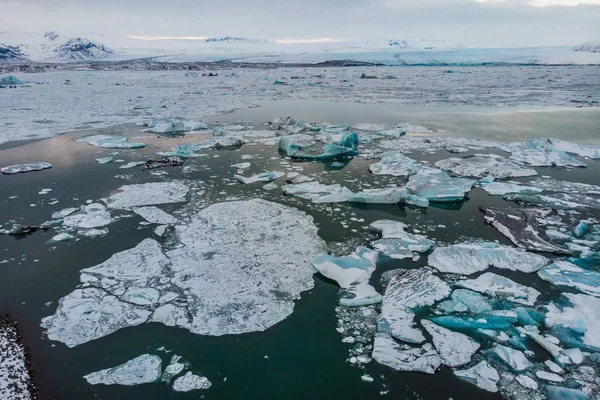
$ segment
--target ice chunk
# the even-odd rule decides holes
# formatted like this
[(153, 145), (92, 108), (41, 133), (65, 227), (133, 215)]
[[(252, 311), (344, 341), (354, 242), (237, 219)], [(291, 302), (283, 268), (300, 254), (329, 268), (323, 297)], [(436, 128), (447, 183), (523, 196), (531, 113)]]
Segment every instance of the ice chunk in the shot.
[(482, 189), (491, 195), (504, 195), (513, 193), (522, 194), (534, 194), (543, 192), (543, 190), (533, 186), (528, 186), (515, 183), (505, 182), (492, 182), (490, 183), (486, 183), (481, 185)]
[(547, 360), (543, 363), (553, 372), (559, 374), (564, 374), (565, 372), (565, 370), (555, 363), (549, 360)]
[(371, 123), (358, 123), (353, 125), (352, 124), (352, 128), (357, 130), (368, 131), (379, 131), (387, 129), (384, 125)]
[(55, 242), (66, 241), (73, 239), (73, 236), (68, 234), (69, 233), (62, 233), (57, 235), (56, 235), (53, 237), (52, 237), (51, 241)]
[(396, 342), (393, 338), (386, 334), (378, 333), (374, 340), (373, 347), (372, 358), (381, 364), (388, 366), (396, 370), (401, 371), (423, 372), (424, 373), (433, 374), (442, 363), (440, 357), (430, 344), (426, 344), (420, 348), (413, 348), (410, 346)]
[(144, 161), (133, 161), (135, 162), (130, 162), (119, 167), (121, 169), (128, 169), (133, 168), (144, 165), (147, 163)]
[(509, 201), (513, 201), (520, 204), (531, 204), (545, 207), (549, 207), (568, 210), (581, 208), (600, 209), (600, 197), (596, 195), (590, 195), (578, 193), (551, 193), (553, 194), (539, 195), (532, 195), (510, 194), (504, 196), (503, 198)]
[(467, 275), (486, 270), (489, 267), (493, 267), (515, 271), (519, 271), (529, 273), (534, 272), (540, 269), (549, 262), (545, 257), (507, 246), (492, 242), (482, 242), (478, 243), (468, 243), (451, 245), (446, 247), (437, 247), (429, 257), (429, 265), (437, 269), (441, 272), (450, 273), (457, 273)]
[(199, 146), (195, 144), (185, 144), (183, 145), (179, 145), (172, 147), (169, 151), (165, 152), (160, 152), (156, 153), (157, 155), (170, 157), (191, 158), (205, 156), (204, 154), (200, 154), (200, 151), (204, 149)]
[(457, 367), (469, 363), (474, 353), (479, 349), (480, 345), (467, 336), (461, 333), (455, 332), (439, 326), (427, 320), (421, 320), (422, 325), (432, 337), (435, 346), (441, 358), (443, 364), (450, 367)]
[(320, 255), (314, 258), (312, 262), (314, 267), (327, 278), (334, 280), (339, 284), (341, 288), (346, 289), (353, 296), (349, 299), (342, 299), (341, 304), (348, 306), (353, 306), (379, 303), (381, 300), (381, 295), (377, 293), (373, 287), (368, 284), (371, 274), (376, 269), (377, 253), (362, 247), (358, 247), (356, 251), (349, 256), (338, 258), (328, 255)]
[(514, 310), (517, 314), (519, 324), (524, 325), (531, 325), (536, 326), (544, 322), (545, 318), (543, 314), (531, 308), (518, 307)]
[(176, 224), (179, 220), (169, 214), (154, 206), (148, 206), (146, 207), (137, 207), (132, 209), (135, 213), (139, 215), (147, 221), (151, 223), (160, 224)]
[(126, 137), (122, 136), (98, 135), (94, 135), (81, 138), (76, 141), (79, 143), (87, 143), (94, 146), (103, 148), (122, 149), (136, 149), (145, 147), (145, 144), (142, 143), (128, 142)]
[(105, 164), (113, 162), (113, 157), (109, 156), (105, 157), (96, 159), (100, 164)]
[(572, 363), (572, 362), (567, 351), (566, 351), (555, 343), (559, 343), (557, 339), (553, 337), (549, 336), (544, 336), (540, 334), (538, 328), (534, 326), (527, 326), (523, 327), (517, 327), (517, 329), (522, 335), (526, 335), (534, 341), (541, 347), (546, 350), (549, 354), (553, 356), (558, 363), (562, 365), (567, 365)]
[(570, 250), (558, 247), (548, 242), (541, 237), (540, 228), (546, 224), (546, 220), (552, 218), (556, 218), (560, 219), (556, 210), (548, 209), (514, 208), (507, 209), (489, 208), (480, 207), (481, 211), (485, 214), (485, 222), (493, 226), (516, 245), (521, 248), (534, 251), (547, 252), (561, 254), (572, 254)]
[(452, 330), (463, 329), (474, 329), (487, 331), (497, 329), (502, 329), (502, 330), (511, 328), (513, 323), (513, 319), (509, 317), (498, 315), (485, 315), (475, 319), (471, 317), (460, 317), (450, 316), (434, 317), (430, 318), (431, 321), (437, 324)]
[(52, 168), (52, 164), (45, 162), (35, 162), (37, 163), (19, 164), (13, 165), (1, 168), (0, 167), (0, 171), (3, 174), (8, 175), (42, 170)]
[(419, 171), (410, 177), (406, 186), (412, 194), (425, 198), (432, 202), (453, 202), (463, 200), (466, 195), (471, 189), (475, 185), (476, 181), (467, 179), (450, 177), (445, 173), (437, 169), (431, 168), (427, 168)]
[(582, 221), (574, 228), (573, 233), (577, 238), (581, 238), (586, 235), (590, 231), (590, 227), (589, 225), (586, 221)]
[(105, 206), (99, 203), (92, 203), (87, 205), (82, 206), (79, 211), (75, 213), (71, 213), (63, 218), (63, 225), (67, 228), (74, 229), (78, 228), (83, 229), (97, 228), (102, 227), (114, 222), (114, 220)]
[(569, 304), (563, 304), (559, 306), (557, 303), (552, 303), (547, 306), (546, 321), (546, 325), (551, 328), (560, 327), (567, 328), (576, 335), (581, 337), (583, 344), (596, 348), (600, 348), (600, 337), (597, 333), (600, 329), (600, 299), (584, 294), (578, 294), (564, 293), (562, 296), (563, 300), (567, 300)]
[(312, 136), (304, 135), (294, 135), (280, 138), (279, 143), (279, 150), (283, 152), (286, 156), (290, 157), (295, 154), (306, 148), (308, 148), (316, 143)]
[(396, 204), (404, 201), (409, 196), (408, 189), (401, 187), (389, 187), (391, 188), (375, 189), (366, 189), (360, 192), (354, 194), (348, 197), (348, 201), (354, 203), (377, 204)]
[(548, 392), (548, 400), (592, 400), (589, 396), (583, 392), (579, 390), (561, 387), (551, 385), (547, 385), (546, 388)]
[(214, 137), (195, 144), (198, 150), (209, 149), (217, 149), (233, 147), (239, 147), (246, 143), (246, 141), (244, 138), (236, 136), (223, 136), (219, 137)]
[(600, 159), (600, 146), (588, 146), (575, 144), (565, 141), (557, 139), (551, 138), (546, 139), (537, 139), (540, 140), (545, 140), (546, 142), (544, 145), (549, 148), (562, 151), (567, 153), (571, 153), (576, 154), (582, 157), (586, 157), (594, 159)]
[(67, 208), (60, 211), (55, 212), (52, 214), (52, 218), (55, 219), (62, 219), (67, 216), (72, 214), (79, 210), (79, 208)]
[(492, 348), (487, 350), (484, 350), (483, 353), (490, 356), (495, 356), (503, 361), (515, 371), (522, 371), (527, 369), (531, 367), (531, 363), (529, 361), (521, 351), (505, 346), (498, 344), (494, 344)]
[(173, 355), (169, 363), (165, 369), (161, 377), (161, 381), (169, 383), (173, 377), (179, 374), (187, 367), (186, 363), (180, 361), (182, 357), (177, 355)]
[(188, 392), (193, 390), (208, 389), (212, 386), (211, 382), (205, 377), (196, 375), (188, 371), (186, 374), (176, 379), (173, 384), (173, 390), (180, 392)]
[(405, 136), (400, 139), (388, 140), (382, 140), (379, 144), (380, 147), (392, 150), (399, 150), (403, 152), (415, 151), (434, 152), (441, 150), (446, 150), (456, 152), (462, 152), (470, 150), (485, 150), (491, 148), (499, 148), (508, 151), (508, 146), (502, 143), (488, 140), (450, 137), (433, 137), (411, 136)]
[(358, 144), (359, 140), (358, 135), (354, 133), (347, 132), (340, 135), (340, 139), (328, 144), (326, 144), (322, 153), (318, 154), (312, 154), (306, 150), (310, 150), (310, 146), (301, 145), (295, 137), (284, 137), (280, 139), (279, 147), (285, 154), (285, 155), (294, 159), (310, 161), (329, 161), (347, 159), (358, 155)]
[(454, 374), (461, 379), (473, 384), (484, 390), (494, 393), (498, 392), (497, 384), (500, 379), (498, 372), (485, 361), (481, 361), (480, 363), (471, 368), (464, 370), (455, 370)]
[(10, 76), (1, 77), (0, 80), (0, 85), (13, 85), (22, 84), (26, 83), (13, 76), (14, 75), (8, 75)]
[(373, 231), (381, 233), (382, 239), (372, 243), (373, 248), (385, 254), (390, 257), (398, 259), (411, 258), (414, 256), (414, 252), (423, 253), (428, 252), (435, 242), (422, 235), (407, 233), (404, 229), (408, 226), (400, 221), (386, 220), (380, 220), (372, 223), (370, 227)]
[(528, 389), (537, 390), (538, 388), (538, 383), (527, 375), (519, 375), (515, 378), (519, 384), (523, 387)]
[(277, 179), (285, 175), (285, 173), (277, 171), (270, 172), (260, 173), (249, 177), (245, 177), (237, 174), (232, 177), (241, 183), (246, 184), (254, 183), (259, 182), (269, 182)]
[(439, 304), (438, 308), (444, 313), (463, 312), (467, 312), (473, 314), (480, 314), (492, 311), (492, 308), (485, 297), (478, 293), (464, 289), (457, 289), (452, 292), (452, 300), (447, 300)]
[(536, 371), (536, 376), (541, 379), (544, 380), (554, 382), (564, 382), (564, 378), (563, 378), (556, 374), (547, 372), (545, 371)]
[(284, 194), (296, 196), (305, 199), (310, 200), (314, 203), (345, 202), (354, 194), (348, 189), (338, 184), (330, 185), (321, 184), (317, 181), (311, 181), (309, 182), (300, 183), (296, 185), (287, 185), (283, 187)]
[(573, 193), (578, 193), (591, 194), (600, 195), (600, 186), (593, 185), (582, 183), (577, 182), (561, 181), (553, 179), (547, 178), (538, 178), (528, 183), (528, 184), (550, 191), (556, 192)]
[(600, 297), (600, 273), (583, 269), (575, 265), (565, 261), (557, 261), (552, 264), (542, 269), (537, 272), (540, 278), (553, 284), (554, 285), (574, 288), (583, 293), (591, 295), (596, 297)]
[(457, 286), (472, 290), (478, 292), (486, 294), (493, 297), (500, 297), (516, 303), (527, 305), (533, 305), (540, 294), (536, 289), (521, 285), (505, 277), (497, 275), (493, 273), (487, 272), (472, 280), (461, 280), (456, 283)]
[(118, 194), (117, 192), (104, 200), (108, 207), (112, 209), (128, 209), (141, 206), (175, 203), (185, 202), (189, 189), (182, 181), (171, 181), (167, 182), (158, 182), (120, 186)]
[(249, 162), (244, 162), (240, 163), (231, 165), (232, 168), (242, 169), (246, 169), (250, 167), (251, 165), (251, 163)]
[(563, 151), (553, 146), (551, 140), (542, 138), (540, 139), (534, 139), (521, 143), (513, 143), (508, 146), (511, 152), (510, 160), (511, 159), (521, 164), (532, 166), (579, 167), (585, 167), (585, 164), (570, 156)]
[(524, 177), (537, 175), (536, 171), (532, 169), (526, 169), (513, 162), (501, 156), (493, 154), (475, 154), (475, 155), (462, 158), (450, 158), (436, 162), (435, 166), (445, 171), (448, 171), (460, 176), (483, 178), (491, 174), (498, 179), (504, 179), (512, 177)]
[(376, 175), (389, 175), (406, 177), (414, 174), (424, 168), (417, 161), (407, 157), (399, 151), (389, 151), (381, 154), (379, 163), (369, 165), (369, 170)]
[(416, 327), (414, 321), (414, 311), (425, 306), (430, 306), (449, 295), (451, 290), (447, 284), (429, 271), (421, 269), (413, 270), (396, 270), (397, 274), (393, 276), (388, 284), (384, 295), (379, 324), (381, 330), (399, 340), (409, 343), (422, 343), (426, 340), (420, 329)]
[(144, 132), (161, 133), (173, 133), (197, 130), (205, 130), (209, 129), (208, 124), (198, 121), (173, 118), (166, 118), (164, 119), (153, 120), (142, 123), (141, 125), (148, 128), (143, 130)]
[(84, 376), (88, 383), (94, 385), (98, 384), (111, 385), (115, 384), (120, 385), (125, 385), (129, 386), (153, 382), (158, 380), (161, 375), (161, 366), (162, 362), (159, 356), (147, 354), (142, 355), (115, 367), (92, 373)]

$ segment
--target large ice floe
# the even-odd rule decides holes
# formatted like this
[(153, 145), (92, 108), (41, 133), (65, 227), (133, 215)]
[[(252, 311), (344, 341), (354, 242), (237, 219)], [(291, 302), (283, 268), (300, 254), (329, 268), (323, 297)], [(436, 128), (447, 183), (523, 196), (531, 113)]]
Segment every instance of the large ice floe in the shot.
[(443, 171), (433, 168), (425, 168), (410, 177), (406, 186), (409, 190), (411, 194), (424, 198), (432, 202), (456, 202), (464, 199), (467, 194), (477, 182), (469, 179), (451, 177)]
[(435, 163), (436, 167), (455, 174), (461, 176), (483, 178), (490, 175), (498, 179), (504, 179), (514, 177), (525, 177), (537, 175), (536, 170), (524, 168), (502, 156), (491, 154), (475, 154), (475, 155), (462, 158), (451, 158), (439, 161)]
[(553, 284), (559, 286), (573, 288), (583, 293), (597, 297), (600, 297), (600, 273), (593, 271), (584, 269), (577, 266), (566, 261), (555, 261), (554, 263), (541, 269), (537, 273), (540, 278)]
[(376, 163), (369, 165), (369, 170), (376, 175), (389, 175), (403, 177), (407, 177), (412, 175), (425, 168), (415, 160), (414, 160), (406, 156), (400, 151), (388, 151), (390, 152), (385, 152), (380, 155), (380, 161)]
[(346, 132), (342, 134), (334, 136), (332, 135), (323, 149), (314, 149), (312, 145), (307, 145), (306, 140), (302, 141), (294, 135), (280, 138), (279, 148), (286, 156), (293, 159), (309, 161), (328, 161), (348, 159), (358, 155), (358, 145), (359, 139), (356, 133)]
[(504, 209), (494, 208), (486, 208), (482, 207), (481, 210), (485, 215), (485, 222), (492, 225), (518, 247), (528, 250), (561, 254), (572, 254), (570, 250), (559, 247), (550, 243), (542, 238), (541, 229), (542, 227), (546, 228), (549, 220), (554, 220), (559, 223), (561, 219), (556, 210), (550, 209), (522, 208), (508, 208)]
[(161, 377), (161, 371), (162, 362), (161, 358), (155, 355), (143, 354), (123, 364), (96, 372), (84, 376), (88, 383), (94, 385), (98, 384), (111, 385), (125, 385), (129, 386), (155, 382)]
[(145, 147), (145, 144), (141, 143), (132, 142), (128, 142), (126, 137), (122, 136), (98, 135), (94, 135), (92, 136), (88, 136), (78, 139), (77, 142), (82, 143), (87, 143), (96, 147), (115, 149), (136, 149)]
[(569, 345), (586, 348), (596, 352), (600, 351), (600, 335), (597, 334), (600, 330), (600, 299), (584, 294), (578, 294), (564, 293), (559, 301), (546, 306), (547, 310), (545, 324), (551, 328), (566, 328), (566, 331), (556, 333), (564, 341), (568, 341)]
[(496, 369), (491, 366), (485, 361), (482, 361), (470, 369), (460, 370), (455, 370), (454, 374), (461, 379), (473, 384), (484, 390), (494, 393), (498, 392), (497, 384), (500, 380), (500, 377)]
[(451, 289), (445, 282), (426, 269), (416, 269), (412, 270), (395, 270), (396, 274), (391, 279), (386, 288), (383, 300), (379, 324), (381, 332), (385, 333), (398, 340), (408, 343), (420, 344), (426, 341), (422, 332), (414, 323), (415, 311), (419, 308), (432, 305), (436, 302), (450, 295)]
[(494, 297), (504, 298), (512, 302), (530, 306), (534, 305), (540, 293), (535, 289), (519, 284), (505, 277), (497, 275), (493, 273), (487, 272), (472, 280), (461, 280), (456, 283), (457, 286)]
[(466, 335), (446, 329), (427, 320), (421, 320), (422, 325), (432, 337), (433, 343), (439, 354), (444, 365), (451, 367), (457, 367), (469, 363), (472, 357), (479, 348), (479, 344)]
[(503, 196), (507, 194), (514, 194), (512, 193), (529, 195), (533, 194), (542, 193), (543, 189), (533, 186), (522, 185), (517, 183), (511, 182), (490, 182), (488, 183), (482, 183), (481, 188), (491, 195), (499, 195)]
[(308, 182), (305, 182), (294, 185), (286, 185), (283, 189), (284, 194), (296, 196), (307, 200), (311, 200), (314, 203), (327, 203), (346, 202), (353, 193), (345, 187), (338, 184), (328, 185), (321, 184), (317, 181), (312, 181)]
[(383, 333), (378, 333), (375, 337), (373, 347), (372, 358), (381, 364), (388, 366), (396, 370), (401, 371), (421, 372), (425, 373), (432, 374), (441, 366), (442, 362), (440, 357), (431, 344), (427, 343), (421, 347), (413, 347), (406, 344), (401, 344), (388, 335)]
[(537, 138), (522, 142), (508, 144), (511, 154), (510, 159), (518, 163), (531, 166), (580, 167), (585, 167), (584, 163), (567, 154), (562, 148), (568, 148), (571, 150), (575, 149), (576, 145), (572, 145), (566, 142), (562, 142), (556, 146), (552, 143), (554, 139)]
[(123, 209), (127, 210), (135, 207), (155, 205), (185, 202), (189, 189), (187, 185), (182, 181), (171, 181), (167, 182), (157, 182), (141, 184), (125, 185), (120, 187), (116, 193), (103, 200), (110, 209)]
[(179, 392), (188, 392), (194, 390), (209, 389), (212, 385), (210, 381), (205, 377), (193, 374), (193, 373), (189, 371), (182, 376), (177, 378), (173, 383), (173, 390)]
[[(176, 225), (175, 234), (179, 242), (178, 247), (165, 252), (154, 239), (146, 239), (133, 248), (115, 254), (102, 264), (81, 270), (79, 287), (60, 300), (55, 314), (43, 319), (42, 324), (51, 340), (60, 341), (71, 347), (108, 335), (120, 329), (148, 322), (158, 322), (187, 329), (196, 334), (211, 335), (235, 334), (264, 330), (286, 318), (293, 311), (294, 303), (300, 293), (314, 287), (312, 259), (326, 250), (311, 217), (293, 208), (262, 200), (248, 200), (214, 204), (190, 216), (188, 225)], [(131, 206), (130, 201), (119, 206)]]
[(548, 259), (542, 256), (511, 247), (492, 242), (481, 242), (477, 243), (465, 243), (436, 248), (429, 257), (428, 261), (429, 265), (445, 273), (454, 273), (468, 275), (483, 271), (490, 267), (515, 271), (519, 271), (528, 273), (535, 272), (549, 263)]
[(530, 195), (514, 194), (508, 194), (503, 197), (506, 200), (513, 201), (519, 204), (534, 205), (544, 207), (550, 207), (563, 210), (578, 209), (600, 209), (600, 196), (581, 193), (551, 193), (547, 194)]
[(205, 130), (209, 129), (208, 124), (198, 121), (175, 118), (167, 118), (163, 119), (152, 120), (137, 125), (145, 126), (144, 132), (160, 133), (166, 134), (171, 133), (175, 133), (198, 130)]
[(392, 258), (401, 259), (414, 257), (416, 253), (424, 253), (430, 250), (433, 246), (434, 242), (422, 235), (409, 233), (405, 231), (408, 226), (402, 222), (391, 220), (381, 220), (373, 222), (370, 226), (371, 230), (381, 234), (381, 239), (371, 243), (372, 247), (377, 250)]
[(379, 303), (383, 297), (368, 283), (371, 275), (375, 269), (378, 256), (378, 253), (363, 247), (359, 247), (349, 256), (342, 257), (338, 258), (325, 254), (315, 257), (312, 262), (313, 266), (324, 276), (337, 282), (346, 292), (345, 296), (340, 300), (340, 304), (347, 306), (360, 306)]
[(19, 164), (7, 166), (0, 169), (0, 173), (7, 175), (37, 171), (52, 168), (52, 164), (45, 162), (37, 162), (35, 163)]
[[(91, 203), (80, 207), (79, 209), (69, 209), (63, 210), (63, 213), (68, 214), (63, 217), (63, 227), (70, 229), (88, 229), (104, 227), (115, 221), (111, 216), (110, 212), (104, 204), (96, 203)], [(55, 215), (61, 215), (60, 212)], [(72, 211), (69, 214), (68, 211)]]
[(154, 206), (147, 206), (145, 207), (137, 207), (132, 209), (135, 213), (139, 215), (143, 218), (148, 222), (156, 224), (176, 224), (178, 221), (178, 219), (169, 214)]

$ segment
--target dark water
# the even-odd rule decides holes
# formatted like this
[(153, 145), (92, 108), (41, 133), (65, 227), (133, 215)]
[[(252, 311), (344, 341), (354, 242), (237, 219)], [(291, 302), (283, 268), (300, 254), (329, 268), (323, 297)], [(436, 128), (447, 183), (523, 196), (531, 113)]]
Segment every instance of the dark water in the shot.
[[(0, 265), (0, 312), (10, 314), (19, 324), (25, 343), (30, 349), (41, 399), (192, 399), (365, 399), (380, 398), (382, 390), (390, 390), (383, 398), (406, 399), (486, 399), (501, 398), (455, 378), (447, 367), (432, 375), (396, 372), (373, 361), (363, 371), (347, 363), (349, 345), (341, 342), (342, 336), (336, 332), (337, 321), (335, 310), (338, 300), (338, 287), (319, 275), (315, 275), (315, 289), (302, 294), (291, 317), (264, 332), (218, 337), (207, 337), (155, 323), (124, 329), (108, 336), (70, 349), (61, 343), (46, 340), (39, 325), (42, 318), (54, 313), (57, 300), (71, 292), (79, 283), (79, 270), (101, 263), (115, 253), (136, 246), (143, 238), (152, 237), (154, 226), (140, 226), (141, 217), (121, 219), (109, 227), (109, 236), (62, 243), (54, 246), (45, 244), (56, 232), (37, 232), (22, 239), (0, 235), (0, 260), (15, 259)], [(365, 219), (365, 223), (352, 223), (346, 230), (329, 213), (317, 210), (305, 201), (262, 190), (262, 184), (225, 186), (221, 179), (231, 177), (235, 171), (230, 165), (241, 161), (240, 154), (261, 154), (263, 161), (249, 160), (253, 165), (245, 174), (280, 169), (279, 161), (268, 158), (278, 156), (276, 146), (243, 146), (240, 150), (208, 151), (212, 157), (187, 160), (186, 165), (209, 165), (210, 169), (199, 168), (197, 172), (183, 174), (181, 168), (169, 168), (167, 179), (198, 179), (216, 185), (216, 190), (247, 197), (253, 195), (290, 203), (314, 216), (322, 238), (329, 242), (348, 242), (365, 245), (368, 236), (361, 227), (381, 218), (399, 219), (416, 228), (443, 225), (425, 233), (441, 242), (454, 242), (465, 236), (508, 243), (495, 229), (484, 224), (479, 206), (515, 206), (475, 188), (464, 202), (420, 210), (401, 206), (337, 205), (344, 213)], [(43, 160), (55, 164), (50, 170), (13, 176), (0, 176), (0, 224), (13, 220), (25, 224), (37, 224), (49, 219), (52, 212), (107, 196), (121, 185), (156, 181), (160, 179), (137, 169), (121, 170), (118, 164), (99, 165), (95, 160), (112, 152), (73, 142), (74, 133), (0, 152), (1, 164)], [(178, 394), (163, 383), (126, 387), (118, 386), (88, 385), (82, 375), (120, 364), (143, 353), (161, 355), (164, 366), (172, 354), (179, 354), (192, 363), (192, 368), (210, 379), (213, 385), (209, 390)], [(538, 168), (539, 173), (561, 179), (598, 184), (600, 161), (586, 161), (589, 168), (573, 170)], [(373, 183), (382, 180), (367, 173), (367, 161), (357, 158), (345, 168), (327, 177), (339, 181), (356, 178)], [(160, 148), (198, 138), (156, 139), (145, 149), (120, 153), (126, 161), (145, 159)], [(426, 256), (415, 263), (409, 260), (389, 260), (382, 262), (371, 280), (376, 286), (382, 271), (397, 268), (411, 268), (426, 265)], [(535, 275), (494, 271), (545, 292), (549, 287)], [(433, 156), (413, 154), (414, 158), (432, 161), (449, 157), (449, 153), (441, 152)], [(303, 164), (306, 173), (323, 171), (323, 164)], [(573, 136), (584, 137), (590, 133), (584, 123), (582, 128), (573, 127)], [(376, 379), (373, 383), (362, 382), (360, 376), (367, 373)], [(249, 119), (244, 112), (225, 117), (229, 119)], [(124, 173), (133, 175), (133, 182), (113, 177)], [(323, 117), (339, 123), (336, 114), (323, 113)], [(559, 137), (558, 127), (542, 136)], [(53, 188), (49, 195), (38, 195), (41, 188)], [(179, 205), (161, 206), (167, 212), (176, 210)], [(173, 352), (169, 354), (156, 351), (162, 345)], [(261, 110), (254, 120), (258, 122), (265, 120)], [(461, 117), (454, 115), (451, 120), (458, 126)], [(50, 198), (58, 198), (59, 204), (49, 205)], [(284, 114), (297, 115), (295, 108)], [(432, 119), (428, 126), (438, 127)]]

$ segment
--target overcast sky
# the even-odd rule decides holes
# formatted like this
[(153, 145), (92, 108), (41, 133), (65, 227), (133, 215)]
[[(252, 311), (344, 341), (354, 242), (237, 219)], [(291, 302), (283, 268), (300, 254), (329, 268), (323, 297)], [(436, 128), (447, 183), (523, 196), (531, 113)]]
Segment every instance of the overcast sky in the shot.
[(55, 30), (63, 34), (103, 33), (118, 38), (129, 36), (145, 37), (184, 36), (200, 37), (225, 35), (286, 40), (309, 40), (317, 38), (348, 39), (364, 39), (375, 38), (409, 40), (444, 39), (490, 47), (557, 45), (571, 45), (594, 39), (600, 40), (600, 0), (211, 0), (0, 0), (0, 29), (32, 30), (36, 29)]

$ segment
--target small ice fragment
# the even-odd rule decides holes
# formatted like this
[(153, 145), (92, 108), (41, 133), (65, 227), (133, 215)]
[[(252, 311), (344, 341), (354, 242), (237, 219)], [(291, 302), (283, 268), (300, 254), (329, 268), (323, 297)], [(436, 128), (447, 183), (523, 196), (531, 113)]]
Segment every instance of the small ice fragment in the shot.
[(464, 370), (455, 370), (454, 374), (461, 379), (473, 384), (484, 390), (494, 393), (498, 392), (497, 384), (500, 379), (498, 372), (485, 361), (481, 361), (480, 363), (471, 368)]
[(2, 172), (2, 174), (9, 175), (13, 174), (24, 173), (52, 168), (52, 164), (45, 162), (38, 162), (36, 163), (22, 164), (18, 164), (0, 168), (0, 172)]
[(277, 179), (285, 175), (283, 172), (276, 171), (261, 173), (249, 177), (245, 177), (237, 174), (232, 177), (241, 183), (245, 184), (249, 184), (257, 182), (269, 182)]
[(143, 165), (147, 164), (146, 163), (145, 161), (133, 161), (135, 162), (130, 162), (119, 167), (121, 169), (128, 169)]
[(210, 381), (206, 377), (195, 375), (189, 371), (184, 375), (176, 379), (173, 384), (173, 390), (180, 392), (186, 392), (194, 390), (209, 389), (212, 385)]
[(107, 157), (95, 159), (101, 164), (105, 164), (113, 162), (113, 158), (110, 156), (107, 156)]
[(50, 240), (54, 242), (67, 241), (73, 239), (73, 236), (72, 236), (67, 233), (63, 233), (56, 235)]
[(554, 382), (563, 382), (566, 380), (565, 379), (556, 374), (547, 372), (545, 371), (536, 371), (536, 373), (535, 373), (537, 377), (543, 380)]
[(519, 375), (515, 378), (519, 384), (525, 388), (535, 390), (539, 389), (538, 388), (538, 383), (527, 375)]

